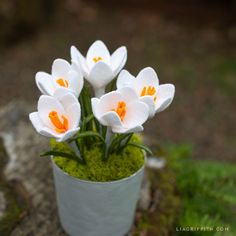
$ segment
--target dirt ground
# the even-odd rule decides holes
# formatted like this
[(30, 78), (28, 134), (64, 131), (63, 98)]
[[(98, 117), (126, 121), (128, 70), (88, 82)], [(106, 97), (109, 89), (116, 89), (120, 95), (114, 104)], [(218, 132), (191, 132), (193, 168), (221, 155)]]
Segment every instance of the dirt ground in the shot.
[(46, 26), (30, 37), (1, 50), (0, 67), (0, 106), (3, 106), (13, 100), (24, 100), (35, 105), (40, 94), (35, 84), (34, 76), (37, 71), (50, 71), (52, 60), (58, 57), (68, 59), (70, 45), (76, 45), (84, 54), (92, 42), (99, 38), (104, 41), (112, 51), (122, 45), (126, 45), (128, 49), (128, 62), (125, 68), (134, 74), (148, 65), (156, 69), (161, 83), (173, 83), (176, 87), (176, 95), (173, 103), (169, 109), (159, 114), (145, 125), (145, 132), (150, 142), (163, 144), (171, 142), (180, 143), (189, 143), (193, 145), (194, 157), (200, 159), (215, 159), (236, 162), (236, 128), (235, 124), (236, 116), (235, 104), (236, 74), (236, 19), (235, 8), (231, 9), (224, 6), (197, 8), (183, 8), (179, 5), (163, 7), (121, 6), (108, 6), (104, 4), (99, 6), (92, 2), (71, 6), (67, 6), (67, 10), (58, 12)]

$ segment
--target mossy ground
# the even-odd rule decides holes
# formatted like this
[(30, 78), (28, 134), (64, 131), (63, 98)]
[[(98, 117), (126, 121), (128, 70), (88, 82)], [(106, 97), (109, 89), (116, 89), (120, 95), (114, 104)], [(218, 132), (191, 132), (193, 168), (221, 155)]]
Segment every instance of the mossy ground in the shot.
[[(151, 182), (152, 196), (155, 196), (155, 190), (159, 193), (158, 201), (154, 210), (150, 209), (141, 213), (141, 218), (136, 224), (135, 236), (145, 235), (152, 236), (174, 235), (176, 236), (180, 235), (199, 236), (211, 235), (218, 236), (223, 235), (231, 236), (236, 235), (236, 216), (235, 212), (236, 200), (236, 168), (235, 164), (221, 163), (217, 161), (192, 161), (192, 149), (190, 145), (174, 145), (170, 144), (165, 146), (164, 152), (156, 154), (165, 157), (167, 163), (165, 168), (160, 170), (155, 170), (148, 169), (148, 175)], [(212, 230), (207, 232), (203, 230), (186, 232), (175, 230), (187, 227), (211, 228)]]
[[(180, 208), (181, 201), (179, 196), (176, 191), (175, 175), (173, 171), (168, 162), (167, 162), (166, 166), (161, 170), (147, 168), (146, 171), (151, 184), (151, 204), (148, 210), (140, 212), (142, 217), (136, 222), (136, 228), (133, 233), (134, 236), (139, 236), (143, 235), (152, 236), (163, 236), (172, 235), (173, 233), (174, 226), (178, 217), (178, 213)], [(164, 156), (163, 150), (157, 149), (159, 150), (154, 152), (156, 156)]]
[[(112, 153), (107, 161), (102, 161), (102, 151), (99, 145), (95, 144), (91, 145), (91, 149), (85, 148), (84, 157), (87, 163), (85, 166), (76, 161), (62, 157), (58, 156), (54, 158), (55, 163), (64, 171), (70, 175), (84, 180), (97, 181), (101, 182), (118, 180), (132, 175), (142, 167), (144, 163), (144, 155), (142, 151), (138, 148), (131, 146), (126, 147), (121, 154)], [(51, 144), (54, 149), (60, 150), (66, 152), (70, 152), (70, 151), (67, 145), (63, 143), (57, 143), (52, 140)], [(136, 136), (132, 139), (140, 142)]]

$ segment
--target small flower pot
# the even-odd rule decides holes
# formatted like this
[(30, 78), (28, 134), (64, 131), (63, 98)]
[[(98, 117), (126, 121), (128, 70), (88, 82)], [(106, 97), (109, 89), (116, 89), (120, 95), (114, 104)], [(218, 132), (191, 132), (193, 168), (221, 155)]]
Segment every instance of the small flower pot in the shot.
[(107, 182), (98, 182), (82, 180), (71, 176), (64, 172), (56, 165), (52, 159), (56, 193), (59, 215), (62, 226), (67, 233), (72, 236), (123, 236), (128, 233), (132, 225), (137, 202), (139, 195), (142, 180), (144, 171), (144, 166), (142, 167), (135, 173), (129, 177), (120, 180)]

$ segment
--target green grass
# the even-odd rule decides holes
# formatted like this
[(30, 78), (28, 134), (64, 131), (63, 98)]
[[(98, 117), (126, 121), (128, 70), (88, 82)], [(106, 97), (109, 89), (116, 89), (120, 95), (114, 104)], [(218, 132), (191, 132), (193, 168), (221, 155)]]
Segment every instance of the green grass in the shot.
[[(97, 181), (102, 181), (100, 182), (118, 180), (132, 175), (142, 167), (144, 163), (144, 155), (142, 151), (138, 148), (131, 146), (126, 147), (121, 154), (114, 153), (110, 155), (108, 161), (104, 162), (102, 159), (102, 151), (100, 147), (95, 142), (89, 150), (85, 148), (84, 153), (84, 157), (87, 163), (85, 166), (73, 160), (61, 157), (54, 157), (55, 163), (64, 171), (70, 175), (84, 180)], [(56, 143), (55, 140), (52, 144), (53, 149), (60, 150), (66, 152), (70, 152), (70, 151), (67, 145), (62, 143)], [(132, 137), (132, 141), (140, 142), (136, 136)]]
[[(178, 146), (176, 145), (167, 146), (167, 153), (171, 167), (175, 173), (177, 188), (181, 198), (181, 206), (179, 215), (176, 226), (177, 228), (190, 226), (195, 227), (212, 227), (213, 231), (209, 232), (199, 231), (191, 232), (187, 232), (187, 235), (228, 235), (226, 236), (236, 235), (236, 165), (232, 164), (222, 163), (214, 161), (193, 161), (191, 158), (191, 147), (187, 145)], [(228, 231), (219, 232), (215, 231), (218, 226), (228, 228)], [(176, 232), (177, 235), (183, 235), (184, 232)]]

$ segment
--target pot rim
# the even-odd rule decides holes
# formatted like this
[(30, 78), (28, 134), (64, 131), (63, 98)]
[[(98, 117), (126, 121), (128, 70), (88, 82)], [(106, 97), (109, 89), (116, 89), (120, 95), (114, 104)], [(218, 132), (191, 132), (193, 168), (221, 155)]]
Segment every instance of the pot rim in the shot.
[(71, 180), (77, 181), (82, 183), (93, 184), (93, 185), (96, 184), (104, 185), (109, 184), (116, 184), (127, 181), (130, 179), (131, 179), (137, 175), (144, 170), (145, 165), (146, 161), (146, 157), (144, 155), (144, 162), (140, 169), (139, 168), (136, 172), (129, 176), (124, 178), (112, 181), (96, 181), (84, 180), (70, 175), (66, 172), (61, 169), (54, 161), (53, 155), (52, 157), (51, 155), (51, 160), (52, 162), (54, 167), (65, 176), (68, 178), (73, 179)]

